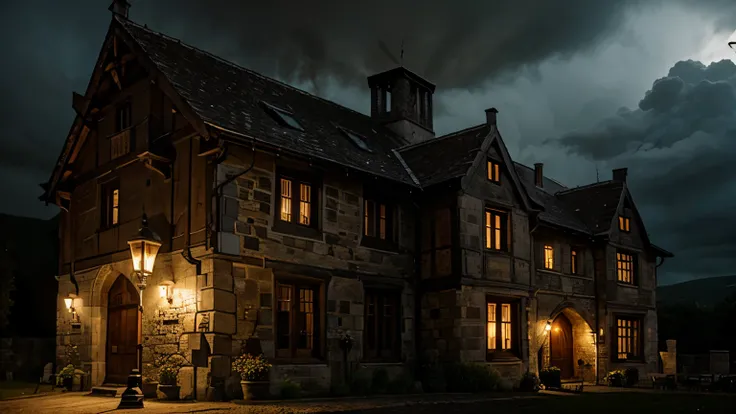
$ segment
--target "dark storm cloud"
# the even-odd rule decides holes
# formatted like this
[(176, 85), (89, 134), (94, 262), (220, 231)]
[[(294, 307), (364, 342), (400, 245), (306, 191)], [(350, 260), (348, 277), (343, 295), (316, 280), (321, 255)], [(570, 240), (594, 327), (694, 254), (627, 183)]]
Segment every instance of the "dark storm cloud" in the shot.
[(591, 131), (581, 131), (561, 137), (558, 142), (574, 153), (611, 164), (630, 165), (630, 186), (639, 208), (644, 213), (650, 234), (657, 234), (667, 248), (678, 253), (665, 269), (674, 281), (678, 278), (707, 276), (713, 274), (736, 273), (736, 240), (733, 235), (736, 230), (736, 171), (732, 166), (736, 151), (736, 65), (729, 59), (707, 65), (690, 60), (678, 62), (670, 69), (668, 76), (657, 80), (639, 103), (639, 108), (632, 111), (625, 110), (602, 122)]

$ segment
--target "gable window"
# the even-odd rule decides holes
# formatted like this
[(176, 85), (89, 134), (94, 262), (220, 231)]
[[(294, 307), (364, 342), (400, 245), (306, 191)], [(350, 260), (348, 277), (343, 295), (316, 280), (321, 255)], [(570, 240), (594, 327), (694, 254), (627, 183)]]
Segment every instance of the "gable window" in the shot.
[(395, 243), (395, 210), (393, 205), (383, 200), (379, 201), (374, 199), (364, 198), (363, 209), (363, 228), (363, 244), (377, 248), (384, 247), (388, 248)]
[(516, 302), (492, 299), (487, 299), (487, 353), (490, 358), (505, 354), (514, 354), (517, 348), (516, 328), (518, 325), (517, 315), (518, 315)]
[(281, 124), (300, 131), (304, 131), (303, 127), (299, 123), (295, 118), (291, 112), (285, 110), (266, 103), (264, 101), (263, 105), (264, 104), (274, 119)]
[(544, 268), (546, 269), (553, 270), (554, 268), (554, 250), (552, 246), (550, 245), (545, 245), (544, 248)]
[(575, 249), (571, 249), (571, 274), (578, 274), (578, 251)]
[(130, 102), (125, 102), (116, 108), (116, 117), (115, 132), (120, 132), (131, 127), (132, 122), (131, 115), (131, 106)]
[(494, 210), (486, 210), (485, 215), (485, 245), (486, 249), (502, 251), (508, 251), (508, 230), (507, 232), (508, 217), (507, 213)]
[(623, 232), (630, 232), (630, 218), (628, 217), (623, 216), (619, 216), (619, 230)]
[(496, 183), (500, 183), (500, 164), (491, 160), (487, 160), (487, 177), (489, 181)]
[(316, 358), (320, 356), (319, 348), (320, 330), (320, 285), (304, 282), (278, 281), (276, 285), (277, 298), (276, 311), (276, 355), (280, 358)]
[(634, 264), (635, 260), (634, 255), (624, 252), (619, 251), (617, 254), (617, 278), (618, 282), (629, 284), (635, 284)]
[(641, 336), (642, 332), (641, 326), (642, 322), (641, 318), (635, 317), (616, 317), (616, 359), (623, 361), (630, 360), (641, 360), (643, 356), (642, 351), (642, 347), (643, 341)]
[(400, 355), (400, 292), (382, 289), (367, 289), (365, 294), (364, 343), (364, 358), (369, 359), (398, 359)]
[(101, 228), (106, 229), (119, 225), (119, 184), (117, 180), (101, 185)]

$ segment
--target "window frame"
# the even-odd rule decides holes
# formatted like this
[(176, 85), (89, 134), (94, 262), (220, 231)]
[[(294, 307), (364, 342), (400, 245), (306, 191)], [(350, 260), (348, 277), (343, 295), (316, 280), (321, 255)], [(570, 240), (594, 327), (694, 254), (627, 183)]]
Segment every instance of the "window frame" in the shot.
[[(645, 362), (645, 357), (644, 353), (645, 339), (643, 335), (645, 331), (644, 326), (644, 316), (631, 314), (614, 314), (613, 318), (612, 333), (614, 340), (613, 347), (614, 351), (612, 355), (614, 361), (619, 362)], [(638, 353), (632, 357), (621, 358), (620, 353), (620, 343), (619, 339), (627, 339), (631, 342), (627, 345), (630, 347), (636, 346)], [(628, 322), (637, 322), (636, 328), (631, 327), (619, 326), (619, 321)], [(621, 329), (624, 329), (628, 331), (626, 336), (620, 337)]]
[[(275, 206), (273, 214), (274, 222), (273, 227), (274, 231), (292, 234), (303, 237), (314, 238), (320, 236), (320, 223), (322, 207), (321, 200), (321, 180), (316, 176), (307, 172), (290, 170), (282, 168), (278, 168), (275, 177)], [(301, 198), (301, 193), (300, 189), (302, 184), (310, 186), (310, 205), (309, 224), (302, 224), (298, 222), (300, 216)], [(291, 181), (291, 197), (290, 220), (283, 220), (281, 216), (282, 204), (284, 200), (282, 194), (282, 179)]]
[(570, 274), (575, 275), (581, 275), (579, 266), (580, 262), (580, 250), (574, 247), (572, 247), (570, 251)]
[(489, 182), (496, 184), (501, 184), (501, 163), (493, 159), (488, 158), (486, 164), (486, 177)]
[[(510, 244), (509, 236), (510, 232), (509, 224), (510, 220), (510, 212), (492, 208), (487, 206), (484, 210), (484, 227), (483, 246), (485, 250), (499, 252), (509, 252)], [(495, 246), (496, 237), (490, 237), (496, 235), (496, 231), (500, 233), (500, 246)], [(499, 228), (494, 227), (496, 222), (495, 217), (500, 217)]]
[[(364, 195), (362, 201), (362, 230), (361, 245), (382, 250), (389, 250), (393, 251), (397, 249), (398, 241), (398, 208), (396, 204), (390, 201), (385, 197), (376, 196), (374, 191), (364, 190)], [(380, 238), (380, 207), (384, 205), (385, 219), (385, 226), (384, 230), (385, 238)], [(373, 235), (367, 234), (370, 227), (373, 227)], [(368, 207), (372, 204), (372, 208)]]
[(129, 129), (132, 127), (132, 106), (130, 100), (126, 100), (115, 106), (115, 125), (114, 129), (116, 134)]
[[(542, 248), (542, 252), (543, 270), (555, 271), (555, 250), (553, 245), (544, 243)], [(550, 258), (547, 257), (547, 252), (550, 251)]]
[[(637, 255), (633, 252), (620, 249), (616, 249), (616, 279), (617, 283), (633, 286), (638, 286), (638, 260)], [(622, 279), (623, 272), (628, 272), (629, 281), (624, 278)], [(627, 263), (631, 266), (628, 269), (622, 265)], [(626, 256), (631, 260), (623, 260)]]
[[(401, 360), (401, 339), (402, 311), (401, 300), (402, 292), (397, 289), (365, 287), (364, 293), (363, 342), (363, 353), (362, 360), (369, 362), (395, 362)], [(391, 318), (394, 325), (388, 328), (380, 321), (384, 315), (386, 301), (393, 301), (394, 307), (394, 314)], [(369, 307), (371, 303), (370, 298), (376, 298), (376, 307), (381, 310), (380, 314), (377, 312), (371, 328), (370, 323), (370, 316)], [(392, 345), (389, 346), (388, 349), (384, 348), (385, 344), (379, 345), (386, 334), (387, 330), (392, 331), (394, 336)], [(374, 333), (377, 346), (373, 349), (369, 348), (369, 344), (370, 330)], [(388, 354), (383, 354), (384, 349)], [(379, 303), (384, 306), (378, 306)]]
[[(484, 332), (485, 330), (486, 360), (489, 361), (503, 359), (519, 359), (520, 351), (520, 318), (521, 314), (520, 309), (520, 300), (507, 297), (501, 297), (487, 296), (486, 299)], [(502, 318), (503, 314), (503, 305), (509, 305), (509, 313), (510, 337), (511, 343), (508, 349), (503, 349), (503, 336), (502, 332), (504, 323)], [(496, 339), (495, 349), (489, 349), (489, 323), (495, 323)], [(489, 305), (495, 305), (495, 321), (489, 321)]]
[(619, 231), (620, 231), (624, 233), (630, 233), (631, 231), (631, 219), (629, 216), (622, 214), (618, 215)]
[[(116, 178), (100, 184), (100, 230), (106, 230), (120, 226), (120, 180)], [(115, 192), (117, 192), (117, 202), (115, 202)]]
[[(308, 362), (323, 359), (324, 354), (323, 343), (325, 321), (323, 317), (324, 302), (324, 282), (299, 278), (277, 277), (275, 282), (273, 327), (274, 335), (274, 353), (277, 360), (300, 361)], [(300, 303), (298, 294), (300, 289), (309, 289), (313, 291), (312, 311), (313, 321), (312, 349), (299, 349), (298, 345), (299, 327), (297, 323), (297, 310)], [(280, 322), (280, 301), (281, 287), (288, 287), (290, 294), (290, 301), (288, 337), (289, 343), (288, 348), (279, 348), (282, 328)]]

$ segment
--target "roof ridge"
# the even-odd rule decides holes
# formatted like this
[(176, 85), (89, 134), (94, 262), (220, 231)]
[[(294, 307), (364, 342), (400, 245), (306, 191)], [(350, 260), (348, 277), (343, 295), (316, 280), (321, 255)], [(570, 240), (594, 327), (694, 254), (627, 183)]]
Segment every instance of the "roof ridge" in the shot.
[(397, 149), (398, 151), (402, 151), (411, 149), (439, 141), (444, 139), (453, 137), (465, 132), (478, 128), (486, 126), (487, 124), (483, 123), (481, 124), (456, 131), (452, 133), (444, 135), (430, 139), (421, 141), (416, 143), (412, 143), (404, 146)]
[(607, 185), (616, 182), (612, 180), (606, 180), (608, 181), (603, 181), (580, 186), (557, 192), (555, 195), (564, 195), (580, 190), (588, 189), (597, 186)]
[(146, 25), (142, 26), (139, 24), (127, 19), (123, 20), (118, 16), (114, 17), (124, 26), (128, 24), (135, 26), (140, 29), (147, 31), (161, 37), (172, 40), (183, 46), (191, 49), (223, 63), (231, 66), (237, 69), (247, 72), (252, 75), (256, 76), (297, 92), (319, 100), (324, 102), (350, 111), (358, 115), (372, 119), (370, 116), (330, 100), (315, 95), (291, 85), (285, 82), (262, 74), (216, 55), (203, 49), (184, 42), (180, 39), (151, 29)]

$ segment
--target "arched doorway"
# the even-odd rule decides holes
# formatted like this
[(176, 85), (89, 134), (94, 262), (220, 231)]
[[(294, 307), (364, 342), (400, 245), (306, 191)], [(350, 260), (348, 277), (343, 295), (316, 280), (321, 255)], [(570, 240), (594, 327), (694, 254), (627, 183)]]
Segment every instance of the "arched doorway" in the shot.
[(561, 378), (566, 379), (574, 376), (573, 353), (573, 342), (572, 325), (569, 319), (561, 312), (555, 319), (552, 324), (552, 328), (550, 332), (550, 365), (558, 367), (561, 372)]
[(110, 289), (108, 296), (107, 336), (106, 347), (106, 374), (105, 383), (112, 384), (125, 384), (126, 380), (132, 369), (138, 368), (138, 349), (141, 318), (140, 319), (139, 295), (134, 285), (123, 275), (119, 275)]

